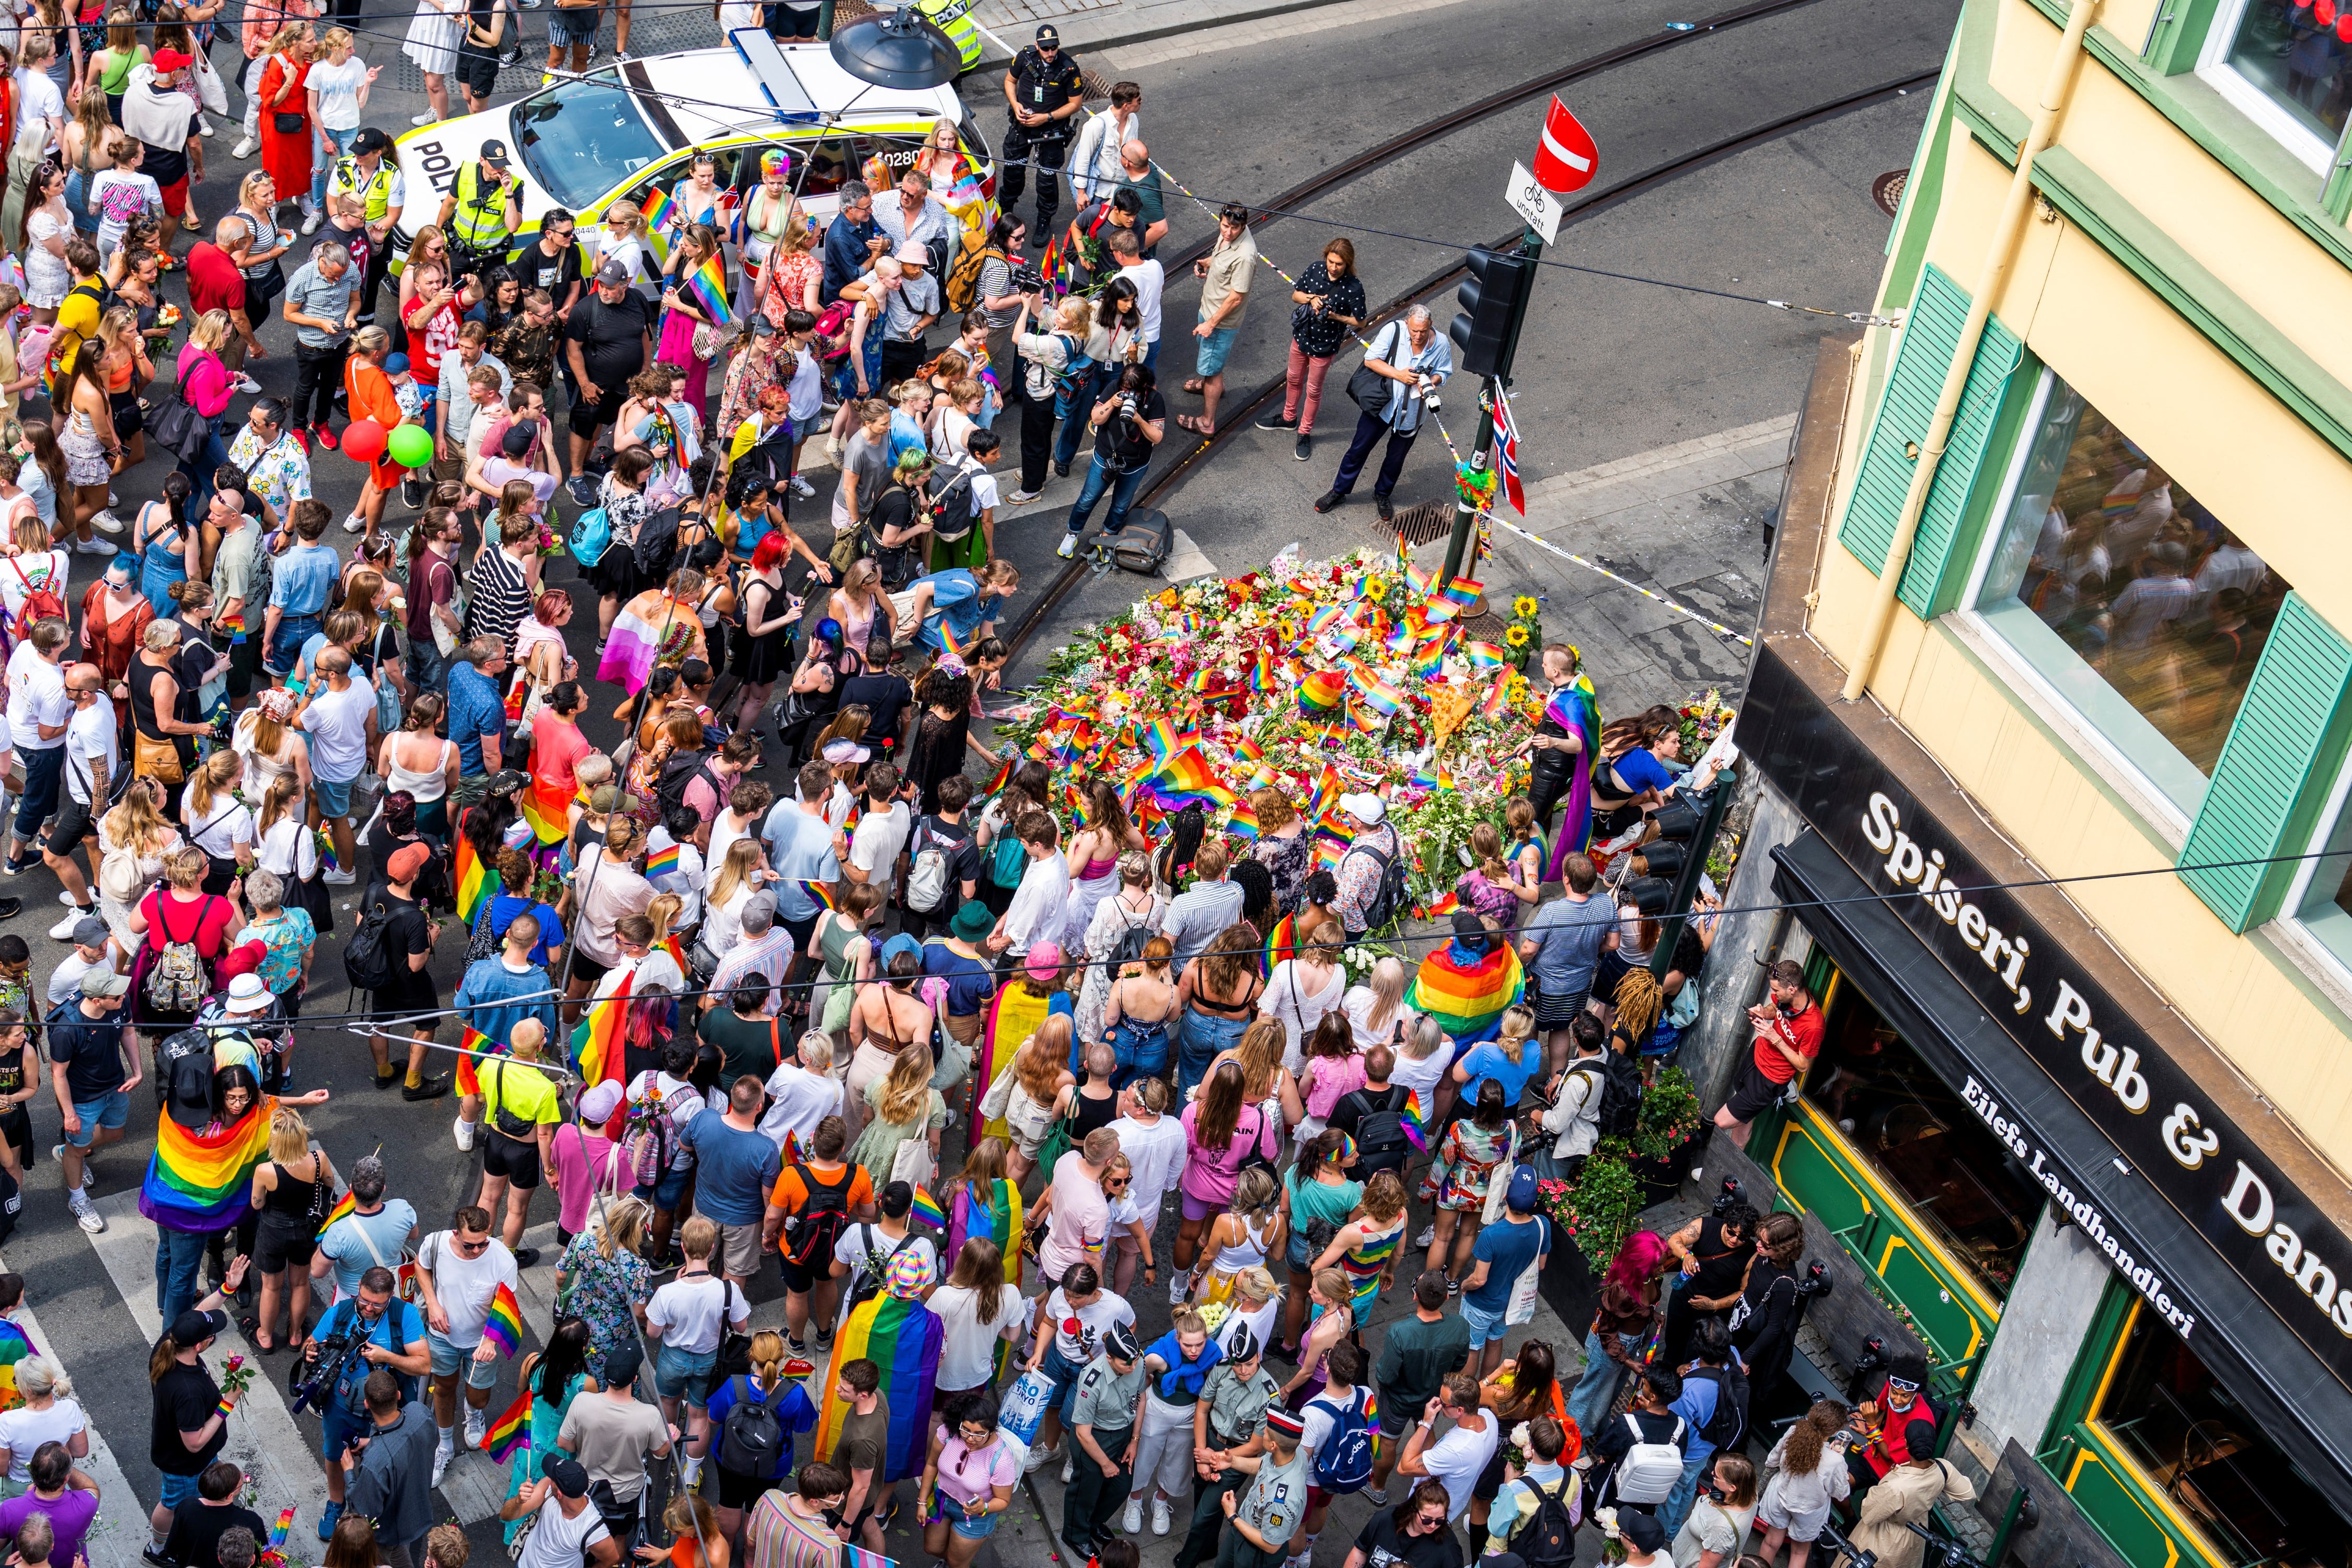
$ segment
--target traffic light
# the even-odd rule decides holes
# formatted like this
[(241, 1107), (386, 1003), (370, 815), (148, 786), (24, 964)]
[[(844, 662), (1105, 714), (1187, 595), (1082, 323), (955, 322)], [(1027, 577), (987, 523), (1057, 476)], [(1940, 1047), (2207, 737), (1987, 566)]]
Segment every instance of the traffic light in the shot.
[(1507, 375), (1519, 322), (1530, 297), (1536, 271), (1534, 259), (1514, 252), (1500, 252), (1481, 246), (1470, 251), (1465, 260), (1472, 278), (1458, 288), (1458, 298), (1464, 311), (1452, 321), (1448, 335), (1462, 353), (1459, 370), (1478, 377)]

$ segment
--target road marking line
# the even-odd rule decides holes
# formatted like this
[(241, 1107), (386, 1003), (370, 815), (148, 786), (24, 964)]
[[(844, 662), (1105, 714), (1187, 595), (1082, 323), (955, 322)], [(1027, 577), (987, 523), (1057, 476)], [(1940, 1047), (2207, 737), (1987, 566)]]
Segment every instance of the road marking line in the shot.
[[(147, 1505), (142, 1502), (122, 1472), (94, 1417), (86, 1427), (90, 1453), (75, 1462), (77, 1467), (99, 1484), (101, 1507), (85, 1537), (85, 1550), (91, 1568), (140, 1568), (142, 1552), (151, 1540)], [(42, 1354), (54, 1361), (70, 1376), (56, 1341), (43, 1331), (27, 1297), (17, 1308), (16, 1320)]]

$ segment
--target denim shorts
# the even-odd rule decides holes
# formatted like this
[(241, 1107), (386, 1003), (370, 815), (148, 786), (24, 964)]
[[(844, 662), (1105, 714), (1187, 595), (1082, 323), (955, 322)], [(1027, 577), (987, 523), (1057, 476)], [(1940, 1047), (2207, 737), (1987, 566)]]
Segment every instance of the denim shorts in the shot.
[(647, 1200), (658, 1210), (666, 1212), (675, 1211), (682, 1199), (688, 1180), (692, 1173), (690, 1167), (683, 1170), (674, 1168), (664, 1171), (654, 1186), (637, 1186), (635, 1195)]
[(176, 1511), (195, 1498), (199, 1475), (166, 1475), (160, 1476), (161, 1490), (161, 1504), (164, 1509)]
[(986, 1512), (975, 1518), (966, 1518), (958, 1508), (950, 1507), (947, 1514), (953, 1534), (967, 1540), (984, 1540), (995, 1533), (1003, 1514), (997, 1512)]
[(1237, 335), (1237, 328), (1229, 327), (1216, 330), (1196, 340), (1196, 371), (1202, 378), (1214, 377), (1222, 373), (1231, 348)]
[(470, 1387), (489, 1388), (495, 1384), (499, 1369), (498, 1359), (479, 1363), (473, 1359), (473, 1347), (459, 1349), (427, 1325), (426, 1333), (432, 1373), (436, 1378), (453, 1375), (463, 1367), (465, 1383)]
[(718, 1349), (697, 1353), (665, 1343), (656, 1347), (655, 1362), (655, 1382), (657, 1394), (664, 1398), (682, 1398), (689, 1405), (699, 1406), (707, 1404), (717, 1365)]
[(1489, 1342), (1500, 1340), (1506, 1331), (1505, 1319), (1507, 1311), (1507, 1298), (1505, 1307), (1489, 1312), (1473, 1305), (1465, 1295), (1461, 1301), (1460, 1310), (1463, 1320), (1470, 1331), (1470, 1346), (1474, 1352)]
[(74, 1104), (75, 1112), (81, 1124), (80, 1132), (66, 1135), (66, 1141), (77, 1148), (87, 1149), (91, 1145), (96, 1131), (101, 1127), (117, 1130), (126, 1125), (130, 1099), (127, 1089), (114, 1089), (100, 1099), (87, 1101), (76, 1100)]
[(330, 819), (347, 817), (351, 812), (351, 797), (355, 780), (331, 781), (314, 773), (312, 783), (323, 817)]
[(549, 13), (549, 37), (551, 46), (578, 46), (593, 45), (597, 37), (604, 10), (601, 5), (572, 8), (551, 8)]
[(336, 1460), (351, 1444), (361, 1437), (373, 1435), (369, 1429), (372, 1424), (330, 1405), (321, 1414), (322, 1437), (320, 1447), (322, 1458)]

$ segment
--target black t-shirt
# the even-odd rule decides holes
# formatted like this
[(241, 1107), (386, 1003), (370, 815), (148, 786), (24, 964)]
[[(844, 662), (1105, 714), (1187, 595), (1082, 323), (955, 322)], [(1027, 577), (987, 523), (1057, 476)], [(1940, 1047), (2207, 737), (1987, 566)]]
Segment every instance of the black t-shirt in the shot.
[(257, 1514), (233, 1502), (218, 1505), (196, 1501), (177, 1509), (164, 1552), (184, 1568), (218, 1568), (218, 1541), (228, 1530), (241, 1526), (253, 1531), (257, 1544), (267, 1547), (269, 1529)]
[(1394, 1523), (1391, 1510), (1381, 1510), (1357, 1536), (1355, 1546), (1365, 1554), (1365, 1568), (1462, 1568), (1465, 1556), (1451, 1527), (1444, 1527), (1426, 1536), (1406, 1536)]
[(184, 136), (179, 143), (166, 147), (142, 142), (143, 155), (139, 171), (152, 177), (160, 187), (167, 188), (187, 178), (189, 165), (184, 148), (185, 140), (197, 134), (197, 116), (192, 110)]
[(750, 1074), (764, 1082), (780, 1062), (779, 1049), (791, 1050), (794, 1040), (779, 1021), (764, 1016), (744, 1020), (734, 1013), (730, 999), (724, 998), (701, 1018), (698, 1035), (705, 1046), (718, 1050), (720, 1059), (719, 1082), (730, 1086), (739, 1078)]
[(904, 711), (913, 700), (912, 687), (903, 676), (887, 674), (861, 674), (842, 683), (840, 706), (863, 705), (868, 709), (870, 717), (866, 734), (867, 744), (877, 747), (886, 742), (894, 749), (902, 726)]
[[(1058, 52), (1050, 64), (1033, 45), (1019, 50), (1011, 68), (1021, 108), (1029, 111), (1049, 113), (1083, 93), (1083, 79), (1077, 63), (1066, 52)], [(1043, 126), (1021, 128), (1042, 140), (1066, 139), (1075, 134), (1075, 115)]]
[[(497, 47), (476, 42), (476, 33), (486, 36), (490, 32), (494, 11), (499, 0), (467, 0), (467, 32), (461, 37), (462, 43), (476, 53), (488, 52)], [(566, 250), (577, 251), (576, 244)]]
[(45, 1032), (51, 1062), (66, 1066), (68, 1094), (77, 1102), (97, 1100), (122, 1086), (128, 1077), (121, 1050), (122, 1023), (114, 1017), (104, 1021), (89, 1020), (76, 1009)]
[(649, 325), (648, 301), (634, 289), (628, 289), (619, 304), (609, 304), (593, 294), (583, 295), (573, 310), (565, 335), (568, 342), (579, 344), (588, 380), (604, 395), (599, 400), (616, 408), (627, 394), (627, 382), (645, 367), (646, 357), (644, 336)]
[(418, 902), (393, 894), (387, 886), (378, 892), (390, 915), (383, 934), (384, 951), (393, 973), (394, 986), (404, 985), (412, 973), (408, 961), (412, 955), (429, 952), (431, 946), (427, 916)]
[(978, 882), (981, 872), (981, 852), (974, 842), (970, 821), (950, 823), (935, 815), (920, 817), (917, 832), (910, 834), (908, 851), (910, 858), (926, 847), (925, 836), (947, 847), (947, 900), (950, 909), (960, 905), (963, 882)]
[(175, 1364), (152, 1384), (153, 1407), (150, 1461), (163, 1475), (197, 1476), (215, 1458), (226, 1441), (226, 1421), (201, 1449), (190, 1451), (181, 1434), (201, 1429), (215, 1414), (220, 1391), (211, 1373), (200, 1363), (193, 1365)]
[(533, 288), (546, 290), (559, 310), (562, 307), (572, 286), (583, 279), (578, 242), (563, 247), (559, 255), (551, 258), (537, 242), (526, 247), (519, 258), (509, 264), (509, 272), (523, 283), (527, 291)]
[[(1097, 428), (1095, 452), (1116, 472), (1129, 472), (1147, 465), (1156, 447), (1142, 433), (1136, 421), (1128, 419), (1118, 408)], [(1165, 423), (1167, 410), (1164, 400), (1156, 388), (1138, 397), (1137, 416), (1142, 422)]]

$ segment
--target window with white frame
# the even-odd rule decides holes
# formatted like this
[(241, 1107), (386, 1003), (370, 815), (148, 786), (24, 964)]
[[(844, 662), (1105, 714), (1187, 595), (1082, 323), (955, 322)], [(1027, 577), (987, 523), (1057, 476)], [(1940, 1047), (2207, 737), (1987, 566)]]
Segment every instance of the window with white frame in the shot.
[(2054, 373), (2044, 371), (2013, 474), (1987, 543), (1972, 600), (1975, 611), (2047, 694), (2076, 715), (2086, 736), (2118, 755), (2189, 818), (2200, 805), (2273, 622), (2290, 586), (2145, 452)]
[(2311, 856), (2298, 869), (2284, 906), (2288, 917), (2347, 970), (2352, 972), (2352, 760), (2347, 760), (2336, 781), (2318, 833), (2306, 849)]
[(2352, 5), (2341, 10), (2325, 0), (2227, 0), (2219, 7), (2201, 58), (2198, 74), (2304, 163), (2324, 174), (2344, 133), (2352, 94)]

